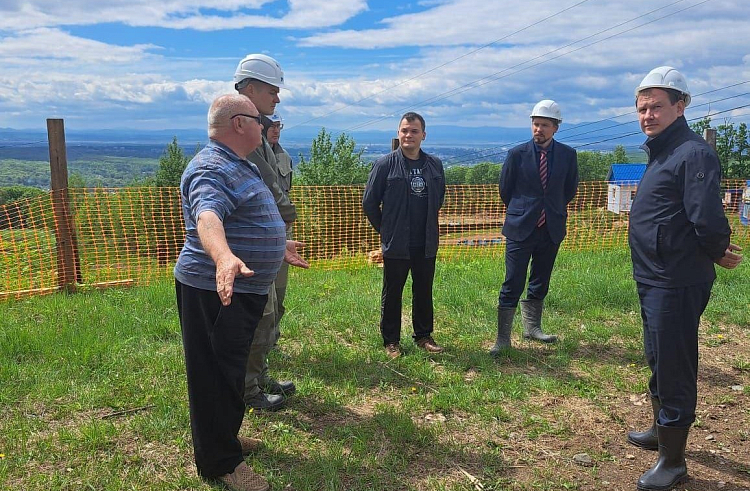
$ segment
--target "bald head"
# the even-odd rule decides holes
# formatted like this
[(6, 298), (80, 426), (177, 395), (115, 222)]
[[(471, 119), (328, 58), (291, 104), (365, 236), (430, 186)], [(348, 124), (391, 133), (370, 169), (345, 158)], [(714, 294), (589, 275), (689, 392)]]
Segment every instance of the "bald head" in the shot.
[(262, 125), (254, 118), (259, 116), (259, 112), (248, 97), (238, 94), (227, 94), (218, 97), (213, 102), (208, 113), (208, 135), (210, 139), (217, 141), (227, 146), (240, 156), (244, 158), (262, 143), (261, 133)]
[(209, 138), (217, 134), (221, 133), (222, 129), (229, 127), (232, 116), (236, 114), (257, 114), (252, 102), (246, 97), (239, 94), (228, 94), (220, 96), (214, 100), (209, 110), (208, 117), (208, 124)]

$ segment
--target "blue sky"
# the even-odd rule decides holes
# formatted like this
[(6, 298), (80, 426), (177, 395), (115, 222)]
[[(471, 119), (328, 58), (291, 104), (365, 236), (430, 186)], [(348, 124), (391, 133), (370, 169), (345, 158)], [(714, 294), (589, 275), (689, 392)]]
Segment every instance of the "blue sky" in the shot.
[(0, 7), (0, 127), (44, 130), (46, 118), (63, 118), (67, 129), (199, 129), (205, 127), (206, 110), (215, 96), (232, 91), (232, 76), (239, 59), (250, 53), (264, 53), (277, 58), (284, 70), (289, 90), (282, 90), (279, 108), (288, 130), (306, 125), (346, 131), (395, 129), (400, 114), (411, 109), (423, 113), (429, 125), (526, 127), (531, 108), (539, 99), (552, 98), (562, 106), (565, 124), (613, 119), (618, 122), (634, 121), (633, 89), (652, 67), (674, 65), (686, 75), (694, 97), (687, 118), (717, 113), (714, 121), (750, 122), (750, 99), (750, 10), (746, 0), (527, 0), (523, 1), (437, 0), (409, 2), (386, 0), (95, 0), (3, 0)]

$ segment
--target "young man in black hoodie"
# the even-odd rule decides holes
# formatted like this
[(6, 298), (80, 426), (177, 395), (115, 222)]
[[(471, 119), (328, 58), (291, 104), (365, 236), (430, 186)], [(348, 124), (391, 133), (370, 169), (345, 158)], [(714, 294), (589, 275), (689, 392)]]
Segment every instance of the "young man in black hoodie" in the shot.
[(417, 113), (409, 112), (402, 116), (398, 130), (399, 148), (374, 163), (364, 192), (363, 209), (374, 229), (380, 234), (384, 265), (380, 327), (386, 352), (391, 359), (400, 356), (402, 292), (410, 270), (412, 275), (412, 320), (414, 332), (413, 338), (417, 346), (432, 354), (444, 351), (432, 338), (434, 324), (432, 291), (439, 237), (438, 214), (444, 200), (445, 182), (443, 166), (441, 160), (421, 150), (421, 144), (426, 136), (424, 118)]

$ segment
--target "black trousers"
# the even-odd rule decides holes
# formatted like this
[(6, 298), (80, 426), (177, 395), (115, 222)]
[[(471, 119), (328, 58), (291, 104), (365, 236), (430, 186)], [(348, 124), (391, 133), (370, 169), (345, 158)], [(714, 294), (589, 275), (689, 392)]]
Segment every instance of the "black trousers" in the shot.
[(394, 259), (384, 258), (384, 267), (383, 284), (381, 300), (381, 320), (380, 327), (384, 345), (400, 342), (401, 326), (402, 298), (403, 290), (410, 270), (412, 277), (412, 321), (414, 333), (413, 338), (417, 340), (430, 335), (433, 331), (434, 320), (432, 295), (436, 258), (424, 258), (424, 248), (410, 249), (410, 259)]
[(661, 406), (658, 423), (664, 426), (688, 427), (694, 422), (697, 398), (698, 344), (698, 329), (701, 316), (708, 302), (713, 282), (709, 282), (688, 287), (674, 288), (659, 288), (637, 282), (643, 326), (645, 356), (652, 373), (649, 382), (649, 389), (652, 396), (659, 399)]
[(237, 435), (243, 420), (245, 409), (243, 398), (246, 363), (255, 329), (262, 315), (268, 295), (233, 293), (231, 305), (223, 307), (216, 291), (196, 289), (176, 281), (176, 296), (185, 356), (191, 427), (196, 466), (199, 475), (205, 478), (214, 478), (232, 472), (243, 459)]
[(552, 272), (560, 244), (552, 243), (546, 224), (535, 229), (529, 237), (523, 241), (507, 240), (505, 258), (506, 275), (500, 291), (498, 303), (500, 308), (516, 308), (523, 292), (529, 267), (529, 260), (531, 264), (528, 284), (527, 299), (543, 300), (548, 292)]

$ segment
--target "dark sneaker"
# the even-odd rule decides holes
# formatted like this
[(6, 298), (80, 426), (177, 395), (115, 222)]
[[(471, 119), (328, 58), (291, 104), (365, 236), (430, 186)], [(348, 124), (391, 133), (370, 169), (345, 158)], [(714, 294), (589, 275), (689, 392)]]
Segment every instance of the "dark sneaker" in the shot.
[(400, 347), (398, 343), (390, 343), (385, 346), (385, 350), (388, 357), (392, 359), (399, 358), (397, 357), (401, 356), (401, 352)]
[(261, 391), (254, 396), (245, 398), (245, 402), (246, 406), (258, 411), (276, 411), (282, 408), (285, 402), (285, 398), (282, 395), (268, 394)]
[(233, 491), (267, 491), (271, 488), (265, 478), (255, 473), (242, 461), (235, 469), (232, 473), (223, 475), (218, 478), (226, 487)]
[(287, 397), (293, 395), (296, 391), (296, 387), (294, 383), (290, 381), (277, 381), (274, 379), (270, 379), (260, 386), (263, 391), (268, 394), (280, 395)]
[(417, 346), (423, 349), (429, 353), (442, 353), (444, 350), (444, 348), (438, 345), (431, 336), (421, 338), (416, 341)]
[(259, 439), (241, 436), (238, 435), (237, 437), (241, 445), (242, 453), (243, 456), (247, 456), (263, 447), (263, 441)]

